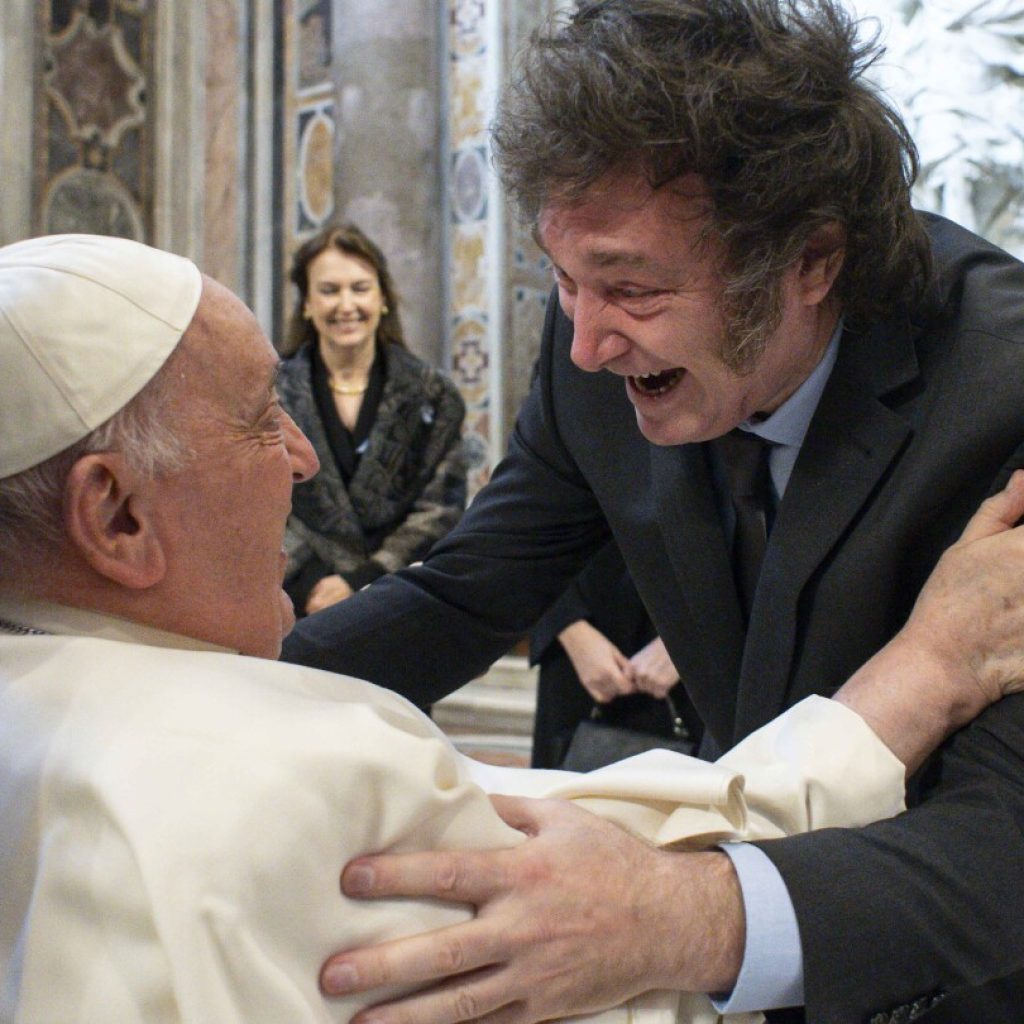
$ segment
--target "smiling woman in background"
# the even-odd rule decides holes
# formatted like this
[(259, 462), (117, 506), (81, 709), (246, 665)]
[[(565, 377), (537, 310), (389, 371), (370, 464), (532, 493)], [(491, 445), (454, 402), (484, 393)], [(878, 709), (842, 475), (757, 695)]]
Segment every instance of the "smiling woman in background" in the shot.
[(295, 254), (290, 276), (299, 293), (286, 344), (279, 383), (281, 402), (313, 443), (322, 467), (315, 479), (296, 486), (286, 540), (289, 559), (285, 587), (301, 616), (343, 600), (378, 577), (419, 559), (458, 521), (466, 502), (466, 470), (460, 434), (466, 407), (454, 386), (446, 377), (411, 354), (405, 347), (393, 284), (382, 251), (353, 224), (328, 227), (306, 242)]

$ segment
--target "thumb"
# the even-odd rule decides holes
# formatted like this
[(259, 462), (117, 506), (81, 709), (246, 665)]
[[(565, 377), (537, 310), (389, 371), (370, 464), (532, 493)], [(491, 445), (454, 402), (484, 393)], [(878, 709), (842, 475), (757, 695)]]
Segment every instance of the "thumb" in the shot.
[(1003, 490), (986, 499), (965, 527), (960, 539), (960, 543), (968, 543), (986, 538), (1013, 528), (1024, 515), (1024, 470), (1017, 469), (1011, 476)]
[(490, 796), (491, 802), (498, 814), (509, 826), (531, 837), (536, 837), (542, 833), (563, 830), (573, 831), (595, 821), (595, 816), (589, 811), (577, 806), (570, 800), (555, 798), (533, 798), (515, 797), (495, 794)]
[(541, 823), (537, 814), (537, 801), (528, 798), (494, 794), (489, 797), (492, 805), (505, 823), (516, 830), (528, 835), (536, 835), (540, 828)]

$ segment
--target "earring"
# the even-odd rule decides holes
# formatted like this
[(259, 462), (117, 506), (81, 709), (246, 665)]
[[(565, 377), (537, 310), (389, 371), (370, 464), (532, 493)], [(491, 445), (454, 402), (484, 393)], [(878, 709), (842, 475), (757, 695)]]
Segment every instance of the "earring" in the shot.
[(303, 318), (308, 321), (312, 319), (311, 313), (310, 312), (308, 306), (303, 308)]
[(382, 315), (387, 315), (390, 311), (390, 307), (386, 304), (384, 304), (381, 311)]

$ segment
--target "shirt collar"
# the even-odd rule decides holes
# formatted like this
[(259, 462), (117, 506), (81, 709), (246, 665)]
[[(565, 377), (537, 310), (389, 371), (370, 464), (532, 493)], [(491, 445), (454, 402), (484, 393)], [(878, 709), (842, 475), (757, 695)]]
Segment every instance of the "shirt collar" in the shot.
[(740, 429), (750, 432), (776, 445), (797, 447), (801, 446), (836, 360), (844, 321), (840, 318), (822, 358), (809, 376), (800, 386), (781, 406), (765, 419), (755, 422), (749, 419), (739, 425)]
[(138, 644), (153, 647), (199, 651), (228, 652), (227, 648), (95, 611), (6, 595), (0, 595), (0, 618), (16, 624), (56, 635), (90, 637)]

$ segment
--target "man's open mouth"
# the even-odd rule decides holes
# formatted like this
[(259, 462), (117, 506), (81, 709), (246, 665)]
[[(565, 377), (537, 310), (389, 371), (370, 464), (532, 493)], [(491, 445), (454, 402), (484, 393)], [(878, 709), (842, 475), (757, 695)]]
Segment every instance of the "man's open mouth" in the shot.
[(632, 386), (641, 394), (648, 397), (656, 397), (664, 394), (673, 389), (685, 374), (685, 370), (678, 368), (661, 372), (629, 377)]

